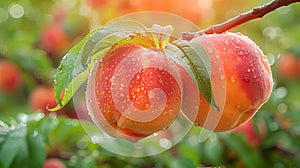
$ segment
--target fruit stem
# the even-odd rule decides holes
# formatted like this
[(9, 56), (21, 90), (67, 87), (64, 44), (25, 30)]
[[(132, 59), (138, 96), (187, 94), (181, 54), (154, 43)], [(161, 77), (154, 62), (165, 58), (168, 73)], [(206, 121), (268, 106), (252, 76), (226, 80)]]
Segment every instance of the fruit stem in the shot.
[(196, 32), (184, 32), (182, 35), (182, 39), (187, 40), (191, 40), (193, 37), (198, 36), (203, 34), (207, 34), (222, 33), (242, 24), (254, 19), (261, 18), (267, 14), (283, 6), (287, 6), (293, 3), (300, 2), (300, 0), (274, 0), (262, 6), (260, 6), (255, 8), (250, 11), (243, 13), (220, 24), (214, 25), (206, 29)]

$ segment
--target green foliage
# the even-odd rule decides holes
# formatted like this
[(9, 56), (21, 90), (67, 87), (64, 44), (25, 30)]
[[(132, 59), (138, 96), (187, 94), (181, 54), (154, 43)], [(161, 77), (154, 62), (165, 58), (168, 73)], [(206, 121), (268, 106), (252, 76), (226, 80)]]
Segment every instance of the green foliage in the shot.
[[(4, 168), (23, 167), (27, 168), (34, 167), (41, 167), (46, 157), (46, 153), (44, 141), (42, 136), (35, 130), (31, 130), (22, 123), (14, 126), (9, 127), (3, 124), (0, 131), (1, 132), (0, 137), (1, 140), (0, 145), (0, 165)], [(28, 160), (34, 160), (34, 162), (28, 162)]]

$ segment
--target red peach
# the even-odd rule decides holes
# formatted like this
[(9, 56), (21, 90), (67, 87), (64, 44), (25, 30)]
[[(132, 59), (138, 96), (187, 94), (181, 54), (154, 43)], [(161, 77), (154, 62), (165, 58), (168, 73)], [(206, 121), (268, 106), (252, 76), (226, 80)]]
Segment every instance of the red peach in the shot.
[(276, 69), (277, 67), (278, 72), (283, 78), (290, 79), (300, 78), (300, 59), (297, 58), (294, 54), (287, 52), (282, 54), (276, 64)]
[(44, 163), (43, 168), (66, 168), (66, 166), (62, 163), (63, 162), (58, 159), (54, 158), (49, 158), (51, 159), (47, 159)]
[(22, 76), (17, 66), (13, 63), (7, 60), (0, 60), (0, 91), (11, 93), (16, 91), (17, 90), (21, 87), (23, 83)]
[(32, 109), (33, 110), (35, 111), (40, 110), (44, 112), (47, 116), (50, 112), (51, 111), (47, 110), (53, 108), (57, 106), (57, 103), (55, 98), (54, 87), (38, 86), (32, 92), (29, 97), (29, 104)]
[(255, 147), (261, 142), (261, 138), (258, 133), (255, 129), (253, 120), (250, 120), (242, 124), (233, 130), (235, 132), (240, 133), (244, 135), (247, 141), (251, 146)]
[(59, 55), (64, 53), (70, 46), (72, 41), (69, 38), (64, 31), (62, 27), (59, 23), (53, 23), (45, 27), (45, 28), (42, 32), (40, 40), (40, 44), (42, 49), (43, 49), (48, 53), (53, 56)]

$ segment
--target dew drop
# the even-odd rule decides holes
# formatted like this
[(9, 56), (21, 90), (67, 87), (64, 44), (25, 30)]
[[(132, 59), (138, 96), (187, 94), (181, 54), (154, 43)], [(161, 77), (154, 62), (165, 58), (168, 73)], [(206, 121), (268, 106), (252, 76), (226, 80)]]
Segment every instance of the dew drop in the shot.
[(150, 106), (147, 102), (145, 105), (146, 110), (147, 109), (151, 108), (150, 107)]
[(234, 42), (237, 44), (240, 44), (240, 40), (236, 38), (235, 40), (234, 38)]
[(233, 84), (235, 81), (235, 79), (232, 75), (230, 79)]
[(224, 43), (226, 46), (229, 46), (229, 41), (227, 40), (225, 40)]
[(250, 81), (248, 76), (245, 76), (243, 79), (243, 80), (245, 83), (249, 83)]
[(252, 70), (249, 68), (248, 67), (247, 72), (250, 72)]
[(153, 91), (149, 91), (149, 96), (150, 100), (152, 98), (154, 98), (155, 94)]
[(225, 79), (224, 75), (220, 75), (220, 79), (223, 80)]
[(212, 54), (213, 53), (213, 49), (212, 48), (208, 48), (207, 51), (208, 53)]

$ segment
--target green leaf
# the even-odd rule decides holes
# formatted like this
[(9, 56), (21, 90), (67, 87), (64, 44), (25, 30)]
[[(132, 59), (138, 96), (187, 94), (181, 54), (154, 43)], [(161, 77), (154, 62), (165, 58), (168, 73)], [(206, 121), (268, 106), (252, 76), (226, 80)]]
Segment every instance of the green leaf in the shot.
[[(94, 60), (102, 56), (106, 52), (100, 52), (108, 49), (122, 39), (129, 37), (133, 33), (139, 32), (142, 33), (146, 32), (146, 28), (141, 24), (137, 22), (131, 21), (117, 21), (119, 22), (114, 22), (100, 29), (95, 30), (90, 32), (85, 38), (71, 49), (62, 59), (57, 71), (55, 79), (56, 85), (55, 89), (56, 99), (59, 105), (51, 110), (57, 110), (64, 106), (71, 98), (80, 86), (83, 83), (87, 80), (89, 71), (94, 64), (93, 60)], [(61, 94), (64, 89), (66, 89), (63, 99), (63, 103), (61, 99)], [(81, 74), (82, 72), (83, 74), (77, 78), (75, 77)], [(75, 85), (72, 84), (72, 81), (75, 81)]]
[[(171, 43), (176, 46), (181, 52), (183, 56), (178, 55), (178, 51), (177, 54), (173, 54), (171, 55), (171, 59), (172, 59), (179, 64), (189, 73), (196, 83), (200, 92), (204, 97), (209, 104), (214, 108), (219, 111), (219, 107), (215, 104), (215, 101), (213, 96), (210, 78), (211, 72), (211, 66), (209, 57), (206, 52), (204, 48), (200, 45), (196, 43), (190, 42), (188, 41), (178, 40)], [(166, 46), (172, 50), (174, 50), (170, 44)]]
[(28, 146), (29, 156), (29, 160), (32, 160), (32, 162), (30, 162), (30, 167), (42, 167), (45, 159), (46, 157), (46, 153), (45, 144), (43, 139), (42, 136), (35, 131), (34, 132), (30, 134), (27, 136)]
[(55, 89), (56, 99), (60, 106), (61, 106), (61, 93), (68, 85), (73, 78), (74, 76), (74, 71), (77, 66), (77, 63), (80, 55), (82, 51), (81, 51), (84, 45), (92, 34), (97, 30), (95, 30), (90, 33), (81, 41), (77, 44), (65, 55), (61, 61), (56, 73), (55, 80), (56, 85)]
[(243, 136), (239, 134), (231, 134), (230, 136), (226, 137), (224, 137), (224, 141), (227, 146), (231, 149), (235, 151), (244, 162), (245, 162), (247, 166), (245, 167), (254, 168), (261, 167), (265, 167), (264, 164), (263, 158), (261, 158), (261, 157), (257, 151), (248, 144)]
[(184, 168), (182, 167), (187, 168), (196, 168), (196, 167), (191, 160), (187, 159), (183, 157), (179, 158), (177, 158), (171, 162), (171, 166), (169, 167), (176, 168)]
[(190, 160), (193, 161), (194, 164), (198, 165), (200, 162), (200, 158), (198, 150), (198, 148), (196, 148), (193, 146), (187, 145), (186, 143), (184, 144), (180, 144), (178, 147), (178, 149), (181, 155)]
[(0, 165), (4, 166), (2, 167), (5, 168), (9, 168), (14, 160), (18, 154), (22, 146), (23, 141), (26, 134), (26, 127), (22, 126), (14, 129), (8, 128), (7, 129), (7, 134), (4, 142), (3, 145), (0, 146)]
[(42, 167), (44, 161), (46, 157), (46, 152), (44, 140), (37, 130), (37, 128), (33, 129), (29, 129), (36, 121), (29, 121), (26, 123), (21, 123), (11, 127), (9, 127), (2, 125), (0, 128), (0, 138), (2, 141), (0, 144), (0, 164), (1, 168), (16, 167), (22, 167), (26, 168), (37, 167)]
[(221, 163), (223, 152), (224, 149), (223, 148), (222, 143), (221, 145), (220, 141), (216, 140), (217, 141), (206, 141), (204, 144), (204, 155), (215, 165), (220, 165)]

